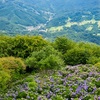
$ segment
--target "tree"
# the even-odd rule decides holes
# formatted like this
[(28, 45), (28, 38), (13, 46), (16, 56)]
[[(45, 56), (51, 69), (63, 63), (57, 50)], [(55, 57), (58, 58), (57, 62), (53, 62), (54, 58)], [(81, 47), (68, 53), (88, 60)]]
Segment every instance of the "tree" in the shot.
[(86, 64), (88, 59), (90, 56), (90, 54), (88, 50), (85, 50), (85, 48), (80, 48), (76, 47), (78, 48), (74, 48), (70, 50), (64, 55), (65, 63), (71, 65), (82, 64)]
[(61, 68), (64, 64), (64, 63), (61, 57), (61, 53), (60, 53), (51, 46), (46, 46), (48, 47), (44, 47), (42, 50), (33, 52), (32, 55), (33, 56), (28, 57), (26, 60), (26, 62), (27, 66), (28, 66), (34, 70), (35, 69), (57, 69)]
[(54, 44), (55, 48), (59, 51), (63, 53), (62, 54), (66, 53), (67, 51), (68, 50), (74, 47), (75, 46), (75, 42), (74, 42), (70, 40), (65, 37), (59, 37), (55, 40), (55, 44), (54, 42), (55, 46)]

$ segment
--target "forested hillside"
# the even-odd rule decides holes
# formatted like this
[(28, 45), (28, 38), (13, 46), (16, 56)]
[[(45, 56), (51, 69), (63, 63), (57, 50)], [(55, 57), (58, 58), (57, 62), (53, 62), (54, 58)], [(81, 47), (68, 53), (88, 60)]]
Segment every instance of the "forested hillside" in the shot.
[(56, 36), (66, 36), (76, 41), (87, 41), (95, 43), (100, 44), (100, 4), (100, 0), (90, 0), (86, 1), (82, 0), (59, 0), (27, 0), (0, 0), (0, 32), (3, 34), (11, 35), (22, 34), (41, 35), (45, 38), (46, 38), (50, 40), (54, 40)]

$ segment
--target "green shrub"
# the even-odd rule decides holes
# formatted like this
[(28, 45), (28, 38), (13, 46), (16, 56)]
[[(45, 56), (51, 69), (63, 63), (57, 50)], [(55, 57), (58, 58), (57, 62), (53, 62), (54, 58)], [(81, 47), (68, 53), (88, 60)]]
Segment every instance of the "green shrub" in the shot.
[(64, 54), (65, 63), (71, 65), (84, 64), (86, 64), (88, 59), (89, 59), (90, 55), (90, 54), (87, 49), (86, 51), (84, 48), (80, 48), (76, 47), (78, 48), (74, 48), (70, 50), (69, 49), (65, 55)]
[(0, 65), (0, 92), (1, 92), (5, 89), (7, 88), (8, 84), (11, 79), (11, 77), (9, 71), (10, 70), (4, 70)]
[(0, 58), (0, 90), (6, 89), (7, 87), (7, 86), (12, 85), (8, 83), (17, 79), (16, 78), (18, 79), (21, 75), (20, 75), (26, 68), (24, 63), (21, 59), (21, 58), (7, 57), (4, 57)]
[(81, 42), (79, 43), (78, 44), (79, 49), (80, 48), (84, 48), (88, 50), (91, 54), (93, 56), (98, 58), (99, 56), (100, 58), (100, 46), (96, 44), (90, 43), (89, 43), (85, 42), (87, 43)]
[(59, 69), (62, 65), (63, 67), (63, 62), (59, 57), (54, 55), (51, 55), (49, 56), (43, 60), (42, 59), (39, 63), (39, 66), (41, 66), (41, 69), (46, 69), (44, 68), (49, 69)]
[(59, 51), (63, 53), (63, 54), (67, 52), (66, 51), (71, 49), (75, 46), (75, 42), (74, 42), (70, 40), (65, 37), (60, 37), (56, 38), (56, 39), (54, 43), (55, 48)]
[(100, 62), (97, 63), (93, 66), (96, 66), (100, 72)]
[(89, 59), (87, 61), (88, 64), (95, 64), (99, 62), (100, 61), (100, 57), (91, 56), (90, 58), (89, 56)]
[(37, 87), (37, 85), (35, 81), (33, 82), (29, 82), (29, 87)]
[(4, 69), (8, 69), (10, 71), (15, 73), (19, 73), (23, 72), (26, 68), (25, 64), (24, 63), (21, 59), (21, 58), (7, 57), (2, 57), (1, 59), (0, 57), (0, 62), (2, 66)]
[(56, 69), (61, 67), (65, 64), (64, 63), (61, 57), (61, 54), (51, 46), (46, 46), (48, 47), (44, 47), (42, 50), (38, 51), (32, 53), (32, 56), (27, 58), (26, 61), (27, 66), (31, 67), (29, 68), (38, 69)]
[(29, 90), (30, 88), (32, 91), (36, 91), (34, 90), (36, 89), (38, 85), (34, 79), (34, 77), (32, 76), (27, 76), (29, 77), (25, 78), (24, 82), (27, 83), (28, 83)]
[(44, 46), (48, 44), (48, 42), (40, 36), (27, 36), (23, 35), (25, 36), (17, 36), (13, 37), (5, 36), (0, 36), (0, 57), (12, 56), (16, 57), (27, 58), (33, 51), (37, 51), (44, 47)]
[(1, 91), (7, 88), (8, 84), (7, 86), (8, 82), (12, 79), (11, 78), (10, 74), (4, 71), (0, 71), (0, 91)]
[(30, 82), (28, 84), (29, 88), (33, 91), (35, 91), (38, 85), (35, 81)]

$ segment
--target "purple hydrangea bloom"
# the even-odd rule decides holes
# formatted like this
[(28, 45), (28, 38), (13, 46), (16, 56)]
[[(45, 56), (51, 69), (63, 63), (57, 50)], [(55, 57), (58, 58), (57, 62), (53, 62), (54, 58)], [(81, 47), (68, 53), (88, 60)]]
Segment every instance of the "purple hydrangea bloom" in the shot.
[(65, 87), (67, 82), (66, 83), (66, 80), (63, 84)]
[(78, 87), (76, 90), (77, 95), (82, 89), (82, 86), (78, 86)]
[(42, 96), (41, 98), (39, 95), (38, 100), (42, 100)]
[(55, 92), (56, 92), (56, 93), (60, 91), (60, 89), (58, 87)]
[(50, 82), (54, 82), (54, 80), (51, 76), (50, 78)]
[(16, 98), (16, 94), (13, 93), (12, 95), (15, 99)]
[(85, 79), (83, 86), (83, 87), (86, 91), (88, 89), (87, 82)]
[(99, 95), (98, 100), (100, 100), (100, 96)]
[(30, 99), (30, 96), (25, 97), (28, 99)]
[(50, 99), (53, 93), (51, 91), (46, 95), (47, 99)]
[(58, 73), (59, 76), (62, 76), (62, 72), (60, 70)]

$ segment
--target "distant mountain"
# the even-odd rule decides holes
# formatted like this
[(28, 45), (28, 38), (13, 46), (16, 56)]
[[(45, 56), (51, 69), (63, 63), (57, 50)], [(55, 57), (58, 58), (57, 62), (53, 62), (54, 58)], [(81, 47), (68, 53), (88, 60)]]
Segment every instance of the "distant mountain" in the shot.
[(0, 32), (3, 33), (11, 34), (13, 35), (17, 33), (24, 34), (29, 34), (42, 35), (46, 38), (50, 38), (52, 39), (58, 36), (64, 35), (66, 36), (67, 35), (68, 37), (77, 41), (81, 40), (84, 41), (88, 41), (92, 42), (99, 43), (100, 37), (100, 13), (100, 0), (0, 0)]
[[(37, 8), (31, 0), (30, 1), (29, 0), (26, 1), (22, 0), (21, 1), (19, 0), (11, 0), (5, 1), (7, 0), (1, 0), (0, 7), (0, 30), (3, 30), (9, 32), (17, 32), (17, 31), (19, 32), (24, 30), (26, 26), (35, 26), (41, 23), (45, 23), (48, 18), (47, 19), (48, 15), (44, 14), (47, 12), (41, 9)], [(27, 2), (29, 1), (29, 2), (29, 3)]]

